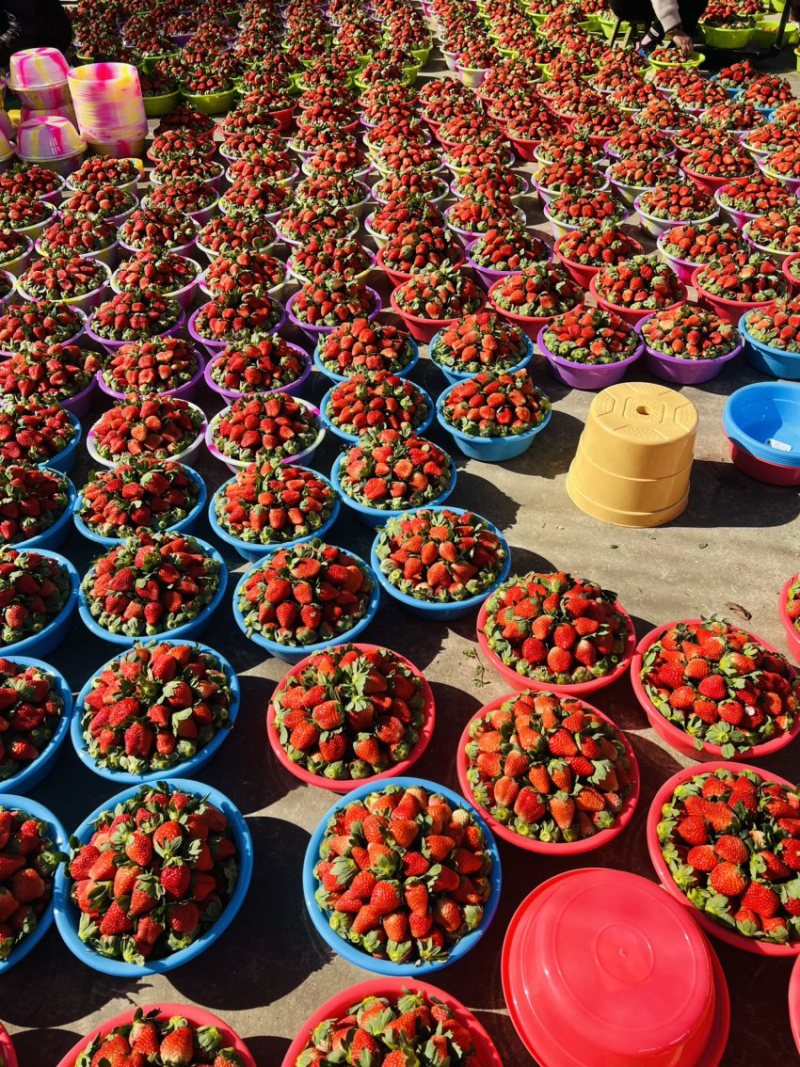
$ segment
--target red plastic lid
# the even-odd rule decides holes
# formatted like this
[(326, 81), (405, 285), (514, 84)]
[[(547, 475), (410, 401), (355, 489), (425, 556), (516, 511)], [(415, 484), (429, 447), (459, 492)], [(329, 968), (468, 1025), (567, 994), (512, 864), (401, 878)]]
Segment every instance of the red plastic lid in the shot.
[(514, 1025), (529, 1051), (543, 1067), (671, 1067), (713, 1067), (720, 1062), (727, 1041), (730, 1014), (727, 987), (719, 964), (705, 936), (684, 909), (661, 888), (638, 875), (607, 869), (582, 869), (562, 874), (542, 884), (525, 899), (511, 921), (503, 946), (502, 973), (504, 994)]

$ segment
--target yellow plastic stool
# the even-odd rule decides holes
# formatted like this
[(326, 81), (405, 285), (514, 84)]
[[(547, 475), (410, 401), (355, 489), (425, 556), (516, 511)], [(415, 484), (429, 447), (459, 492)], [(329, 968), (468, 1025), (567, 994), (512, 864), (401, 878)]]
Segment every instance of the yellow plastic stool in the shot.
[(657, 384), (632, 382), (615, 385), (599, 393), (592, 402), (585, 427), (567, 477), (567, 492), (574, 503), (592, 517), (621, 526), (650, 527), (667, 523), (676, 517), (686, 508), (698, 417), (694, 405), (678, 392)]

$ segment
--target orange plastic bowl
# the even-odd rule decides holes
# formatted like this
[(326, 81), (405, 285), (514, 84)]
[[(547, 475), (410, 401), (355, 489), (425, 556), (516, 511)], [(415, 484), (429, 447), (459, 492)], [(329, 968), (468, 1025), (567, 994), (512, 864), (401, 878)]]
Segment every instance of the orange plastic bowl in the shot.
[[(644, 656), (652, 645), (668, 630), (678, 624), (674, 621), (653, 629), (638, 644), (631, 665), (631, 680), (634, 692), (652, 727), (672, 748), (684, 755), (701, 762), (724, 760), (722, 746), (703, 741), (699, 749), (689, 734), (666, 719), (653, 704), (647, 694), (640, 677)], [(790, 744), (800, 731), (800, 713), (790, 730), (748, 750), (735, 753), (738, 760), (757, 759), (771, 755)], [(777, 652), (776, 648), (752, 634), (768, 651)], [(700, 619), (680, 620), (691, 624), (702, 624)]]
[[(420, 731), (420, 737), (406, 759), (390, 766), (380, 773), (360, 779), (336, 780), (313, 774), (291, 760), (280, 742), (279, 733), (275, 724), (276, 714), (274, 703), (275, 697), (284, 690), (288, 681), (303, 672), (312, 657), (306, 657), (291, 668), (276, 686), (267, 710), (267, 735), (272, 750), (279, 763), (290, 773), (304, 783), (328, 789), (338, 794), (346, 794), (364, 785), (386, 778), (406, 775), (427, 749), (434, 731), (436, 714), (433, 692), (423, 673), (407, 658), (395, 652), (398, 659), (407, 666), (422, 683), (424, 721)], [(370, 651), (384, 647), (366, 643), (352, 643), (361, 651)]]
[(628, 628), (628, 634), (622, 660), (611, 673), (605, 676), (581, 683), (559, 685), (524, 676), (502, 662), (495, 652), (489, 648), (484, 630), (487, 613), (487, 599), (481, 606), (477, 621), (477, 637), (481, 652), (490, 665), (517, 691), (527, 689), (538, 691), (552, 692), (561, 695), (580, 697), (610, 685), (624, 675), (633, 660), (636, 647), (636, 637), (634, 625), (630, 616), (618, 601), (613, 606), (624, 618)]
[(750, 770), (764, 780), (776, 782), (794, 789), (792, 783), (760, 768), (735, 762), (715, 761), (706, 763), (701, 768), (697, 765), (679, 770), (663, 784), (653, 799), (647, 816), (646, 837), (649, 855), (662, 886), (680, 903), (689, 909), (704, 931), (727, 944), (757, 955), (774, 956), (800, 956), (800, 941), (784, 945), (759, 941), (754, 938), (749, 938), (717, 922), (695, 907), (678, 887), (662, 854), (657, 831), (663, 806), (667, 803), (677, 787), (700, 774), (710, 773), (723, 768), (735, 772)]
[(582, 701), (578, 701), (584, 709), (614, 727), (617, 736), (623, 744), (629, 761), (632, 790), (616, 820), (615, 825), (592, 836), (575, 842), (555, 843), (543, 842), (534, 838), (527, 838), (515, 832), (495, 819), (476, 799), (467, 776), (469, 762), (464, 749), (470, 740), (470, 729), (473, 723), (501, 706), (507, 701), (519, 695), (517, 691), (498, 698), (483, 706), (467, 723), (458, 742), (456, 768), (462, 793), (479, 811), (496, 836), (528, 852), (543, 853), (553, 856), (571, 856), (592, 851), (603, 846), (619, 835), (632, 819), (638, 803), (640, 792), (640, 774), (635, 754), (624, 732), (609, 718), (592, 705)]

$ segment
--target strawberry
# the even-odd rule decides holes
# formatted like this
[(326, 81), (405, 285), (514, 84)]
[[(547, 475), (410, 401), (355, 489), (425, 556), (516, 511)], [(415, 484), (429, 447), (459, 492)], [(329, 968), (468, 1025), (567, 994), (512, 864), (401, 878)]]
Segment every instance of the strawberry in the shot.
[[(747, 886), (747, 879), (739, 867), (731, 863), (724, 861), (717, 864), (712, 870), (709, 877), (710, 884), (715, 891), (729, 897), (740, 896)], [(744, 900), (744, 906), (748, 906)]]

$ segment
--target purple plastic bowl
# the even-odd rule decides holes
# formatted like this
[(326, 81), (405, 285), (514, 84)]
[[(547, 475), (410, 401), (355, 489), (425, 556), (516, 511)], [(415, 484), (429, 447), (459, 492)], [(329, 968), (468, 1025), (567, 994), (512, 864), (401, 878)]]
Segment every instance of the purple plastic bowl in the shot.
[[(231, 342), (227, 341), (216, 341), (207, 339), (198, 333), (195, 328), (195, 323), (199, 314), (206, 305), (202, 305), (190, 315), (187, 324), (187, 328), (189, 335), (194, 342), (203, 347), (211, 360), (217, 355)], [(278, 333), (285, 325), (287, 314), (286, 309), (281, 306), (281, 315), (277, 323), (268, 331), (262, 332)], [(279, 301), (273, 301), (280, 307)]]
[(592, 365), (580, 364), (566, 360), (552, 352), (544, 342), (544, 335), (549, 327), (545, 325), (539, 332), (536, 339), (537, 346), (542, 355), (547, 359), (550, 371), (557, 380), (574, 389), (592, 391), (604, 389), (621, 381), (629, 367), (633, 365), (641, 356), (644, 350), (644, 345), (641, 341), (632, 355), (615, 363)]
[(229, 404), (239, 399), (254, 396), (261, 392), (285, 393), (289, 395), (296, 396), (300, 393), (304, 384), (310, 376), (312, 368), (311, 358), (306, 351), (299, 346), (285, 340), (285, 344), (302, 358), (304, 364), (304, 368), (300, 375), (295, 381), (279, 387), (264, 388), (254, 393), (242, 393), (232, 390), (225, 389), (215, 382), (212, 376), (212, 367), (219, 357), (220, 353), (207, 363), (204, 373), (206, 384)]
[[(77, 345), (84, 336), (87, 319), (86, 313), (78, 308), (72, 306), (72, 310), (78, 314), (81, 320), (81, 327), (73, 336), (59, 343), (63, 345)], [(0, 350), (0, 358), (9, 358), (15, 354), (15, 350)]]
[(734, 209), (723, 204), (720, 198), (720, 192), (726, 187), (722, 186), (715, 192), (714, 197), (716, 203), (722, 215), (730, 219), (731, 223), (741, 230), (748, 222), (761, 216), (759, 213), (751, 213)]
[(60, 406), (69, 411), (79, 419), (85, 416), (91, 409), (97, 385), (96, 377), (93, 375), (88, 384), (81, 390), (73, 396), (59, 401)]
[[(714, 379), (721, 371), (722, 367), (740, 354), (744, 345), (741, 339), (734, 349), (728, 354), (712, 359), (697, 360), (683, 359), (658, 352), (643, 342), (644, 352), (644, 365), (656, 378), (677, 385), (695, 385)], [(643, 327), (653, 316), (651, 315), (641, 320), (635, 327), (637, 333), (641, 336)]]
[(687, 285), (691, 285), (692, 276), (696, 268), (702, 264), (680, 258), (669, 252), (664, 247), (665, 240), (670, 236), (670, 231), (664, 231), (658, 238), (656, 242), (657, 248), (659, 253), (667, 264), (673, 271), (681, 282)]
[[(88, 319), (85, 329), (85, 334), (89, 340), (104, 347), (108, 352), (112, 354), (125, 345), (138, 342), (124, 341), (120, 341), (103, 338), (95, 333), (92, 328), (94, 313)], [(177, 323), (168, 329), (159, 334), (154, 335), (160, 337), (169, 337), (176, 336), (184, 327), (186, 319), (185, 313), (182, 309)]]
[[(195, 351), (194, 355), (197, 363), (197, 369), (191, 379), (176, 388), (157, 393), (143, 393), (142, 396), (148, 396), (173, 397), (190, 401), (194, 400), (204, 376), (205, 368), (205, 361), (201, 354)], [(102, 376), (102, 371), (98, 371), (96, 377), (100, 390), (115, 401), (125, 400), (129, 392), (119, 392), (110, 388), (105, 382)]]
[[(329, 326), (313, 326), (302, 322), (293, 314), (292, 307), (299, 293), (295, 293), (288, 299), (286, 307), (286, 314), (290, 322), (304, 333), (315, 346), (322, 336), (326, 336), (331, 333), (335, 327)], [(370, 287), (366, 287), (373, 297), (375, 307), (367, 317), (370, 322), (375, 319), (382, 309), (382, 300), (378, 293)]]
[[(196, 269), (196, 274), (194, 279), (178, 290), (163, 295), (178, 302), (184, 311), (188, 311), (194, 300), (202, 273), (202, 268), (196, 260), (190, 259), (188, 260)], [(114, 282), (114, 277), (112, 274), (111, 287), (113, 292), (117, 293), (122, 292)]]
[[(163, 254), (167, 252), (191, 258), (191, 253), (195, 250), (197, 242), (197, 234), (190, 241), (183, 245), (166, 248), (167, 247), (159, 247), (158, 251)], [(129, 257), (136, 255), (147, 250), (129, 245), (120, 237), (118, 239), (121, 257), (124, 258), (122, 254)]]

